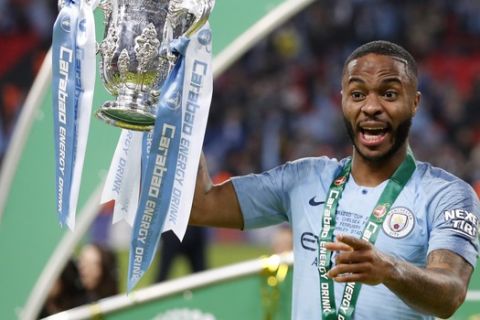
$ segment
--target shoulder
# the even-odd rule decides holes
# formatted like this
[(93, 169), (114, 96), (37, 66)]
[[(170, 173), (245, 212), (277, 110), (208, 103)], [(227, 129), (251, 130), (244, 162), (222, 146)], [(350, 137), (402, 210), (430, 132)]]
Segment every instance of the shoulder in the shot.
[(428, 223), (429, 236), (428, 249), (428, 253), (432, 252), (438, 249), (447, 249), (461, 256), (474, 267), (478, 254), (478, 223), (480, 220), (480, 206), (478, 198), (472, 187), (466, 182), (452, 174), (442, 169), (433, 166), (429, 164), (418, 162), (417, 167), (419, 176), (416, 195), (424, 208)]
[(418, 192), (426, 197), (431, 199), (433, 203), (438, 205), (450, 203), (457, 203), (461, 202), (468, 206), (476, 207), (478, 204), (478, 198), (472, 187), (467, 183), (453, 174), (443, 169), (434, 166), (428, 163), (417, 161), (417, 167), (416, 172), (414, 175), (414, 181)]
[(427, 188), (432, 191), (436, 192), (455, 191), (473, 193), (473, 189), (470, 185), (458, 177), (451, 173), (441, 168), (437, 167), (425, 162), (417, 161), (417, 167), (415, 175), (416, 180), (419, 185), (423, 188)]
[(306, 179), (324, 179), (333, 176), (343, 165), (346, 159), (338, 160), (334, 158), (329, 158), (325, 156), (320, 157), (309, 157), (287, 162), (283, 165), (273, 169), (281, 172), (285, 177), (290, 178), (294, 177), (301, 180)]
[(332, 181), (337, 177), (348, 158), (339, 160), (324, 156), (320, 157), (314, 157), (302, 158), (294, 161), (288, 162), (279, 168), (281, 175), (282, 186), (284, 190), (291, 190), (299, 188), (309, 188), (310, 186), (319, 184), (324, 185), (328, 188)]
[(259, 174), (252, 174), (231, 178), (235, 185), (241, 182), (249, 183), (252, 185), (264, 184), (275, 185), (280, 188), (287, 190), (292, 188), (298, 185), (302, 185), (311, 181), (333, 179), (334, 176), (342, 166), (346, 159), (340, 160), (330, 158), (324, 156), (320, 157), (309, 157), (287, 162), (264, 172)]

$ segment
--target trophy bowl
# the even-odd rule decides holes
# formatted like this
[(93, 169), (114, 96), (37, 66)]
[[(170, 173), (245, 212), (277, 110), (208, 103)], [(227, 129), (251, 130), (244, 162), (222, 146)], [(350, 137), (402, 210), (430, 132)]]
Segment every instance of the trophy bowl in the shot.
[(178, 55), (170, 49), (172, 41), (181, 37), (191, 35), (206, 22), (214, 4), (214, 0), (102, 0), (99, 6), (103, 9), (105, 18), (105, 37), (98, 47), (98, 51), (101, 55), (100, 64), (100, 74), (106, 90), (115, 97), (115, 101), (108, 101), (103, 104), (96, 113), (97, 117), (109, 124), (122, 128), (139, 131), (149, 131), (154, 127), (157, 105), (162, 85), (176, 62)]

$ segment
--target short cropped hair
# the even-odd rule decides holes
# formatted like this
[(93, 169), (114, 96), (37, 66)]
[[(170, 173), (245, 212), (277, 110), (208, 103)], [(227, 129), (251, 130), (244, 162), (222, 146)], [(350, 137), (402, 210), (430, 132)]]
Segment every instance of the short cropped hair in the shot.
[(415, 60), (411, 54), (407, 50), (400, 46), (394, 43), (387, 41), (381, 40), (377, 40), (365, 44), (359, 47), (353, 51), (345, 61), (343, 68), (343, 72), (345, 72), (347, 66), (351, 61), (359, 58), (371, 53), (374, 54), (390, 56), (399, 58), (406, 61), (407, 67), (407, 71), (412, 77), (413, 80), (417, 81), (417, 65)]

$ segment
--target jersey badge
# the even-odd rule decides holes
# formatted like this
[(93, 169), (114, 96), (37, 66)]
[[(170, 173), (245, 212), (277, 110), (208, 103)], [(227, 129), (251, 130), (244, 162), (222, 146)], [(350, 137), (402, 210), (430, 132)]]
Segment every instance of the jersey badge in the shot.
[(390, 210), (383, 224), (383, 231), (389, 236), (397, 239), (406, 237), (413, 229), (415, 225), (415, 219), (413, 213), (408, 209), (404, 207), (395, 207)]

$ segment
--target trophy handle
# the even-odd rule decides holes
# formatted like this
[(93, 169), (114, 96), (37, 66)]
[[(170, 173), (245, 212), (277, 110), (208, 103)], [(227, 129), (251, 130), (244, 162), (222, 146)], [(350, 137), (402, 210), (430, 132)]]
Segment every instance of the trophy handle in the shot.
[(180, 15), (187, 13), (193, 16), (194, 20), (190, 26), (183, 34), (184, 36), (189, 37), (199, 29), (206, 23), (208, 19), (215, 2), (215, 0), (171, 0), (169, 4), (168, 10), (171, 15), (170, 18), (174, 20)]
[(202, 11), (199, 16), (196, 16), (194, 21), (190, 27), (185, 33), (186, 36), (189, 37), (192, 35), (199, 29), (207, 22), (215, 1), (213, 0), (202, 0)]
[[(98, 2), (98, 6), (102, 11), (104, 15), (103, 20), (104, 25), (107, 25), (108, 21), (108, 20), (114, 11), (113, 9), (114, 5), (116, 8), (117, 4), (117, 0), (93, 0)], [(102, 50), (101, 44), (97, 40), (96, 45), (96, 54), (98, 55)], [(116, 18), (116, 16), (112, 16), (111, 19)], [(63, 0), (58, 0), (61, 1)]]

